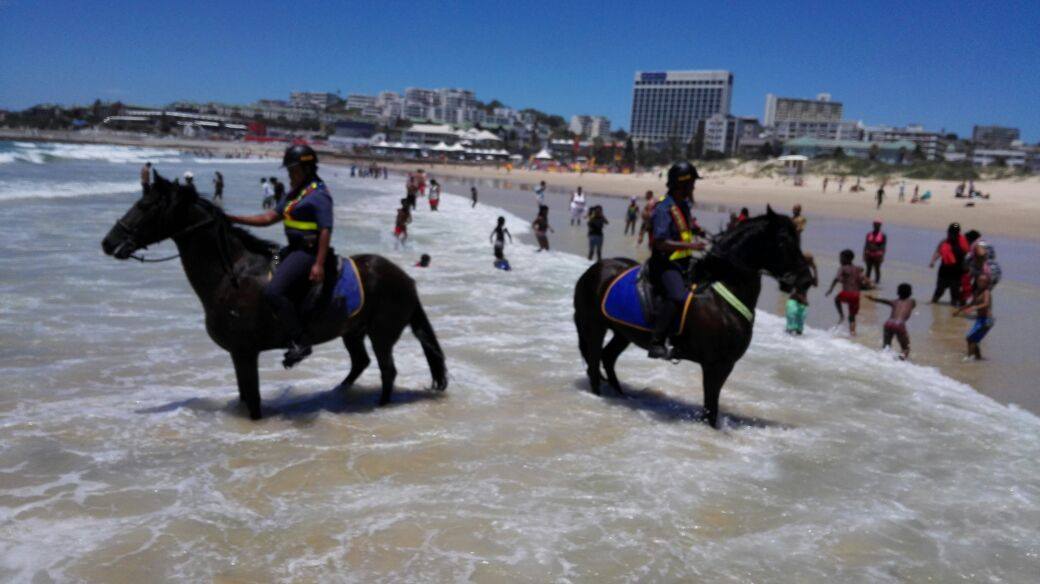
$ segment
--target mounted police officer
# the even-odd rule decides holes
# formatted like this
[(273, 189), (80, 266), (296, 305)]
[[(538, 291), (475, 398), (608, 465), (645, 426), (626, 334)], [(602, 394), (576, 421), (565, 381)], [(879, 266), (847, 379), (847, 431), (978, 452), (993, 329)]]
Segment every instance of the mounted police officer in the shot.
[(333, 218), (333, 201), (325, 185), (317, 173), (318, 156), (313, 149), (305, 145), (293, 145), (285, 151), (282, 166), (287, 170), (291, 189), (288, 195), (278, 202), (275, 208), (262, 214), (249, 216), (227, 216), (232, 222), (254, 226), (268, 226), (280, 221), (284, 222), (288, 245), (272, 278), (263, 291), (263, 295), (288, 333), (290, 341), (282, 363), (288, 369), (311, 354), (311, 347), (296, 307), (289, 296), (289, 292), (305, 278), (314, 283), (320, 283), (325, 279), (324, 267), (329, 251)]
[(687, 287), (685, 276), (691, 262), (694, 250), (703, 250), (706, 244), (694, 240), (694, 236), (705, 234), (692, 217), (692, 198), (696, 180), (700, 178), (694, 166), (685, 160), (674, 164), (668, 171), (667, 183), (668, 195), (655, 206), (651, 221), (651, 256), (648, 263), (650, 279), (656, 295), (662, 297), (656, 318), (648, 356), (652, 358), (668, 358), (666, 342), (675, 319), (686, 297)]

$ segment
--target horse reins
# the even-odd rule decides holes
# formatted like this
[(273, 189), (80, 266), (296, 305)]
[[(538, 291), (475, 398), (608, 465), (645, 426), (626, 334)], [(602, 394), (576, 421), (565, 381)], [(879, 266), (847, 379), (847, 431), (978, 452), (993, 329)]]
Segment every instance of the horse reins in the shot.
[[(231, 279), (232, 286), (237, 289), (240, 285), (234, 270), (229, 254), (226, 230), (221, 230), (218, 241), (218, 250), (223, 270)], [(216, 216), (203, 209), (208, 214), (206, 218), (171, 235), (168, 239), (173, 239), (191, 232), (216, 220)], [(145, 258), (131, 253), (128, 257), (143, 263), (159, 263), (169, 261), (180, 257), (180, 253), (162, 258)], [(122, 219), (116, 222), (118, 226), (129, 234), (134, 232), (124, 224)]]

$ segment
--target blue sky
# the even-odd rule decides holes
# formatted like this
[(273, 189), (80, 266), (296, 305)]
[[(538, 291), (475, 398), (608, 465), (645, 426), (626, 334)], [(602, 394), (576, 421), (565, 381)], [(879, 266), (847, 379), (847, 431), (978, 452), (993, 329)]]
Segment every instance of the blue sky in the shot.
[(483, 100), (497, 98), (514, 107), (534, 107), (567, 116), (578, 113), (609, 115), (615, 126), (628, 127), (633, 74), (635, 70), (728, 69), (735, 74), (733, 114), (762, 116), (766, 92), (799, 97), (828, 92), (845, 104), (845, 117), (875, 124), (923, 123), (927, 128), (969, 134), (974, 123), (1019, 126), (1026, 141), (1040, 142), (1040, 2), (812, 2), (627, 2), (397, 2), (355, 3), (269, 1), (91, 2), (0, 0), (0, 107), (21, 108), (40, 102), (85, 103), (97, 98), (153, 105), (181, 99), (246, 103), (262, 97), (285, 98), (293, 89), (372, 93), (387, 89), (402, 91), (406, 86), (470, 88)]

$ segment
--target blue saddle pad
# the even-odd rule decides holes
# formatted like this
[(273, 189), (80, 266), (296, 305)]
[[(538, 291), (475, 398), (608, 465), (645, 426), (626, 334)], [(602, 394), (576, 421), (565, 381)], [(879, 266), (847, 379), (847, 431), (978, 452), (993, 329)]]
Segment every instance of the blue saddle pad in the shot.
[(637, 288), (639, 266), (634, 266), (617, 277), (609, 286), (602, 302), (602, 313), (609, 319), (641, 330), (652, 331), (653, 324), (647, 320)]
[(361, 278), (356, 265), (351, 258), (345, 256), (333, 293), (333, 301), (338, 306), (343, 306), (348, 317), (353, 317), (362, 309), (365, 299)]

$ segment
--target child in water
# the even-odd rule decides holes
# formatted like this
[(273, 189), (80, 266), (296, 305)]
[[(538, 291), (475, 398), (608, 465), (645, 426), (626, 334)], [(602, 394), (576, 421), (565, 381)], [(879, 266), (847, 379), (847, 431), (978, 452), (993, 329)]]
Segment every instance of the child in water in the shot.
[(404, 245), (408, 237), (407, 230), (407, 225), (411, 222), (410, 201), (405, 198), (400, 201), (402, 206), (398, 209), (395, 221), (394, 235), (397, 240), (395, 245)]
[(991, 277), (986, 274), (980, 274), (976, 279), (972, 303), (966, 306), (957, 309), (953, 314), (958, 315), (971, 310), (975, 311), (975, 323), (966, 337), (968, 357), (977, 360), (982, 360), (979, 344), (992, 328), (994, 324), (992, 308), (992, 300)]
[(431, 256), (427, 254), (421, 254), (420, 261), (415, 264), (415, 267), (424, 268), (429, 267), (431, 260)]
[(504, 251), (505, 239), (507, 236), (512, 244), (512, 238), (510, 233), (505, 226), (505, 218), (501, 216), (497, 220), (497, 225), (490, 234), (489, 239), (493, 242), (494, 248), (494, 255), (497, 260), (504, 260)]
[(852, 250), (846, 249), (841, 252), (839, 257), (841, 265), (825, 296), (829, 296), (839, 281), (842, 286), (842, 290), (835, 299), (835, 306), (839, 315), (839, 325), (845, 318), (842, 307), (842, 303), (848, 304), (849, 317), (848, 315), (850, 335), (856, 336), (856, 327), (855, 318), (859, 310), (861, 289), (870, 287), (870, 283), (864, 274), (863, 268), (853, 264), (854, 254)]
[(897, 289), (897, 299), (883, 299), (870, 295), (866, 297), (872, 301), (891, 306), (891, 313), (883, 328), (883, 349), (891, 346), (893, 335), (898, 341), (902, 352), (900, 358), (904, 360), (908, 359), (910, 351), (910, 342), (906, 327), (906, 323), (912, 315), (913, 311), (916, 307), (916, 302), (912, 297), (912, 286), (907, 283), (901, 283)]
[[(803, 335), (805, 319), (808, 304), (807, 297), (807, 291), (801, 291), (795, 290), (790, 296), (786, 304), (786, 333), (794, 335)], [(805, 251), (804, 256), (810, 268), (812, 275), (812, 286), (818, 286), (818, 275), (816, 266), (813, 255)]]

